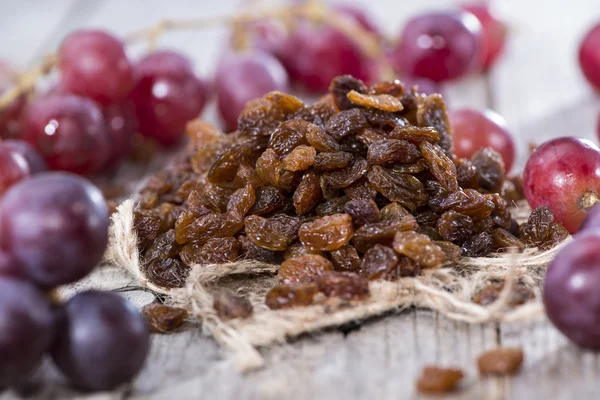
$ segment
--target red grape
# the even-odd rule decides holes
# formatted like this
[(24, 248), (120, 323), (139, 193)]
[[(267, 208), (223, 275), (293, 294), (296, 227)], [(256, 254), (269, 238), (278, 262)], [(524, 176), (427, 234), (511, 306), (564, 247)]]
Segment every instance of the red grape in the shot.
[(31, 144), (43, 155), (51, 169), (59, 169), (81, 174), (96, 172), (103, 166), (110, 150), (110, 145), (105, 124), (102, 113), (97, 104), (86, 98), (73, 95), (52, 95), (34, 100), (26, 107), (22, 119), (22, 138)]
[(201, 111), (207, 100), (208, 91), (207, 84), (198, 78), (194, 73), (190, 61), (184, 56), (172, 51), (157, 51), (144, 57), (135, 67), (139, 78), (131, 94), (131, 98), (135, 108), (141, 134), (145, 136), (156, 140), (164, 146), (174, 145), (183, 137), (186, 123), (197, 116)]
[(598, 258), (598, 249), (600, 245), (600, 232), (596, 230), (578, 235), (575, 240), (562, 249), (555, 258), (548, 266), (544, 283), (543, 298), (546, 312), (553, 325), (572, 341), (582, 346), (600, 350), (600, 292), (598, 288), (600, 284), (600, 258)]
[(483, 70), (487, 70), (494, 64), (501, 53), (504, 47), (508, 30), (506, 24), (494, 13), (489, 4), (483, 3), (471, 3), (463, 6), (463, 9), (473, 14), (481, 23), (483, 30), (483, 42), (481, 62)]
[(108, 233), (108, 210), (101, 192), (87, 180), (72, 174), (54, 172), (38, 174), (13, 186), (4, 196), (0, 202), (0, 247), (11, 255), (29, 279), (42, 287), (49, 287), (74, 282), (87, 275), (102, 258), (107, 245)]
[(599, 112), (597, 120), (597, 125), (596, 127), (597, 137), (600, 142), (600, 114)]
[(34, 369), (40, 362), (44, 354), (50, 347), (54, 333), (54, 315), (51, 308), (42, 292), (28, 282), (6, 277), (0, 277), (0, 387), (16, 385)]
[(30, 176), (30, 169), (26, 159), (21, 155), (15, 152), (3, 143), (0, 143), (0, 197), (14, 184)]
[(59, 50), (59, 66), (65, 88), (70, 92), (90, 98), (104, 104), (121, 100), (127, 97), (134, 84), (134, 70), (125, 53), (123, 42), (105, 31), (95, 30), (78, 30), (68, 35), (63, 41)]
[(65, 318), (58, 327), (57, 340), (51, 352), (55, 364), (71, 381), (76, 386), (82, 389), (100, 391), (110, 390), (133, 379), (141, 369), (148, 354), (150, 345), (150, 335), (146, 321), (140, 312), (123, 298), (114, 293), (91, 290), (74, 295), (64, 306)]
[(103, 107), (102, 111), (105, 120), (111, 148), (109, 157), (106, 162), (106, 166), (109, 167), (114, 165), (125, 158), (129, 154), (132, 147), (133, 137), (137, 130), (138, 123), (133, 105), (129, 102), (123, 102), (119, 103), (113, 103), (107, 106)]
[(600, 149), (587, 139), (572, 137), (561, 137), (545, 142), (531, 154), (525, 166), (523, 177), (525, 195), (531, 207), (548, 206), (555, 215), (555, 220), (560, 223), (571, 233), (576, 232), (587, 212), (595, 204), (600, 200)]
[(292, 79), (301, 84), (308, 90), (319, 92), (323, 92), (327, 90), (332, 79), (340, 75), (349, 74), (368, 83), (378, 80), (379, 66), (377, 62), (367, 57), (350, 37), (326, 24), (318, 25), (302, 19), (288, 39), (282, 53), (282, 59)]
[(215, 85), (218, 101), (218, 109), (227, 129), (231, 131), (237, 128), (237, 118), (247, 102), (273, 90), (289, 91), (287, 73), (279, 61), (273, 56), (259, 50), (251, 50), (246, 52), (236, 53), (228, 53), (219, 62), (215, 79)]
[(587, 79), (596, 90), (600, 91), (600, 23), (598, 23), (588, 32), (580, 44), (579, 53), (579, 63), (584, 74)]
[[(252, 21), (244, 24), (241, 28), (244, 36), (242, 45), (246, 48), (261, 50), (275, 56), (279, 55), (286, 40), (287, 36), (285, 25), (280, 20), (274, 20), (266, 19), (262, 20)], [(231, 47), (237, 48), (238, 44), (236, 40), (238, 37), (234, 34), (231, 38)]]
[(590, 230), (596, 228), (600, 228), (600, 204), (596, 204), (587, 212), (579, 228), (579, 231), (583, 231)]
[(481, 24), (471, 13), (460, 11), (450, 11), (448, 12), (431, 12), (414, 17), (406, 23), (400, 35), (400, 40), (392, 51), (391, 58), (392, 63), (401, 73), (430, 79), (437, 82), (459, 78), (471, 71), (480, 61), (483, 37)]
[(376, 22), (372, 16), (364, 9), (356, 5), (348, 4), (335, 4), (333, 6), (334, 10), (343, 15), (351, 19), (360, 25), (363, 29), (372, 34), (378, 37), (382, 37), (382, 34)]
[[(405, 87), (406, 88), (411, 88), (414, 86), (418, 86), (418, 93), (423, 93), (428, 95), (435, 93), (441, 93), (441, 88), (439, 84), (426, 78), (422, 78), (410, 76), (402, 76), (401, 80)], [(448, 102), (446, 99), (446, 105)]]
[(1, 142), (0, 147), (3, 146), (9, 148), (11, 151), (20, 155), (25, 159), (29, 168), (29, 173), (34, 174), (48, 170), (48, 167), (46, 162), (33, 146), (23, 140), (17, 139), (9, 139)]
[(506, 126), (504, 118), (495, 112), (490, 110), (486, 110), (482, 112), (472, 109), (451, 110), (448, 115), (453, 132), (455, 154), (459, 157), (469, 158), (478, 150), (485, 147), (490, 147), (500, 153), (503, 158), (507, 172), (511, 170), (515, 157), (515, 145), (512, 137)]

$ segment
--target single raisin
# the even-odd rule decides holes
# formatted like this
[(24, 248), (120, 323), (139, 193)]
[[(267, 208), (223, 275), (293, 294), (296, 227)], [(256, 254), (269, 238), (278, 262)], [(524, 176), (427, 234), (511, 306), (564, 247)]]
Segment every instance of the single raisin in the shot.
[(523, 351), (519, 348), (497, 348), (486, 352), (479, 356), (477, 362), (479, 371), (481, 375), (511, 375), (516, 373), (521, 367), (523, 363), (524, 357)]
[(300, 219), (283, 214), (279, 214), (269, 218), (267, 218), (255, 215), (249, 216), (245, 219), (245, 229), (246, 235), (250, 241), (259, 246), (272, 251), (284, 251), (298, 236), (298, 230), (300, 226)]
[(349, 197), (343, 196), (341, 197), (333, 198), (333, 199), (322, 202), (316, 206), (315, 211), (318, 216), (324, 216), (336, 214), (344, 213), (344, 208), (345, 204), (349, 201)]
[(173, 330), (180, 326), (188, 316), (188, 312), (184, 309), (170, 306), (155, 302), (153, 302), (144, 306), (141, 310), (142, 314), (146, 319), (151, 332), (158, 333), (165, 333)]
[(347, 152), (340, 151), (338, 152), (322, 152), (316, 155), (313, 166), (315, 170), (320, 172), (324, 171), (328, 171), (337, 170), (347, 167), (354, 159), (354, 155)]
[(325, 128), (327, 132), (336, 139), (339, 140), (348, 135), (355, 133), (368, 126), (368, 123), (364, 113), (361, 109), (355, 108), (347, 110), (341, 111), (330, 118), (327, 122)]
[(370, 248), (377, 244), (391, 245), (393, 239), (396, 232), (403, 231), (412, 231), (418, 227), (417, 223), (414, 217), (410, 214), (401, 219), (387, 220), (375, 223), (366, 224), (356, 230), (353, 241), (353, 243), (357, 250), (364, 253)]
[(344, 209), (345, 213), (351, 216), (353, 222), (356, 227), (359, 227), (368, 223), (373, 223), (379, 221), (379, 210), (375, 202), (369, 199), (363, 200), (351, 200), (345, 204)]
[(527, 222), (523, 223), (520, 228), (520, 237), (526, 246), (536, 246), (543, 250), (547, 250), (553, 247), (568, 237), (569, 233), (563, 226), (555, 222), (553, 213), (548, 207), (543, 206), (535, 209), (529, 217)]
[(368, 95), (359, 93), (352, 89), (347, 95), (348, 99), (356, 106), (360, 106), (368, 108), (372, 108), (388, 112), (398, 112), (403, 110), (403, 105), (399, 99), (389, 94)]
[(214, 295), (213, 306), (214, 309), (221, 320), (228, 320), (238, 318), (246, 318), (253, 314), (253, 306), (248, 299), (244, 297), (234, 295), (230, 293), (221, 292)]
[(305, 137), (305, 133), (312, 124), (308, 122), (300, 120), (291, 120), (281, 123), (279, 126), (273, 133), (270, 138), (268, 146), (280, 157), (282, 157), (288, 154), (297, 147), (301, 145), (307, 145), (309, 144)]
[(418, 179), (411, 175), (394, 173), (392, 170), (386, 169), (380, 166), (374, 166), (369, 171), (367, 177), (374, 189), (375, 189), (389, 200), (393, 202), (397, 202), (413, 211), (420, 206), (426, 204), (427, 200), (427, 195), (424, 186)]
[(473, 235), (474, 225), (472, 220), (470, 217), (451, 210), (442, 214), (437, 223), (438, 230), (442, 238), (447, 241), (461, 243)]
[(432, 94), (419, 101), (417, 113), (416, 112), (417, 125), (421, 127), (432, 127), (437, 131), (440, 137), (439, 145), (448, 157), (452, 157), (453, 151), (452, 130), (447, 116), (446, 109), (442, 96), (439, 94)]
[(254, 205), (256, 201), (256, 193), (254, 187), (251, 185), (247, 185), (242, 188), (235, 191), (229, 200), (226, 211), (229, 212), (234, 213), (242, 217), (245, 216)]
[(189, 266), (196, 265), (202, 265), (228, 263), (232, 262), (238, 259), (239, 255), (239, 245), (237, 240), (231, 236), (227, 238), (210, 238), (205, 244), (201, 245), (194, 243), (189, 243), (184, 246), (180, 253), (180, 257), (185, 264)]
[(498, 193), (501, 191), (505, 178), (505, 168), (502, 156), (496, 151), (490, 148), (483, 148), (474, 153), (471, 160), (476, 169), (478, 182), (481, 187), (489, 191)]
[(362, 262), (361, 268), (362, 272), (369, 280), (381, 278), (386, 272), (395, 269), (398, 263), (398, 257), (392, 248), (378, 244), (377, 244), (365, 252)]
[(304, 215), (313, 209), (323, 197), (320, 185), (319, 177), (312, 171), (307, 171), (303, 176), (293, 196), (293, 203), (295, 210), (298, 215)]
[(358, 274), (350, 272), (344, 272), (330, 271), (322, 274), (316, 281), (319, 291), (328, 297), (336, 297), (348, 301), (350, 300), (361, 299), (369, 295), (368, 281)]
[(445, 262), (446, 258), (445, 254), (441, 248), (428, 237), (420, 233), (408, 231), (398, 232), (394, 235), (393, 248), (397, 253), (405, 255), (418, 263), (423, 267), (428, 268), (434, 268), (439, 267)]
[(361, 261), (357, 251), (355, 247), (347, 243), (338, 249), (331, 251), (331, 259), (333, 263), (335, 270), (342, 271), (358, 271), (361, 266)]
[(320, 152), (335, 152), (339, 151), (341, 147), (339, 143), (330, 135), (318, 126), (312, 124), (307, 127), (305, 134), (306, 139), (310, 145)]
[(180, 260), (176, 258), (156, 258), (144, 264), (142, 268), (142, 271), (149, 281), (164, 288), (175, 288), (182, 287), (185, 285), (190, 269)]
[(506, 230), (501, 228), (496, 228), (491, 232), (493, 249), (499, 251), (507, 250), (511, 249), (519, 252), (523, 251), (525, 246), (523, 242), (519, 239), (514, 236)]
[(263, 186), (265, 187), (258, 188), (255, 193), (256, 195), (256, 200), (253, 206), (248, 212), (248, 214), (257, 215), (262, 215), (270, 213), (279, 209), (282, 207), (284, 201), (284, 197), (281, 192), (277, 189), (271, 186)]
[(300, 240), (304, 245), (316, 250), (332, 251), (339, 248), (350, 241), (354, 234), (354, 230), (351, 216), (347, 214), (336, 214), (328, 216), (322, 217), (311, 222), (304, 223), (300, 228), (298, 233)]
[(302, 171), (306, 170), (314, 164), (316, 155), (316, 150), (310, 146), (300, 145), (292, 150), (290, 153), (285, 156), (282, 162), (283, 168), (289, 171)]
[(392, 202), (387, 205), (380, 210), (380, 218), (382, 221), (389, 220), (402, 220), (406, 215), (410, 214), (408, 210), (398, 203), (396, 202)]
[(175, 230), (172, 229), (158, 236), (152, 243), (148, 248), (144, 254), (144, 260), (149, 261), (158, 258), (173, 258), (177, 256), (183, 247), (176, 241), (175, 236)]
[(347, 96), (350, 91), (354, 91), (360, 93), (366, 93), (368, 89), (362, 81), (350, 75), (342, 75), (334, 78), (331, 82), (329, 89), (339, 110), (347, 110), (355, 106), (353, 104)]
[(436, 240), (435, 244), (439, 246), (442, 250), (446, 256), (446, 259), (453, 261), (458, 260), (461, 255), (461, 248), (457, 245), (448, 241)]
[(386, 139), (375, 142), (368, 147), (367, 160), (369, 164), (376, 165), (391, 163), (411, 164), (422, 158), (417, 146), (407, 141), (395, 139)]
[(256, 171), (259, 177), (264, 184), (270, 186), (278, 187), (280, 183), (280, 176), (283, 166), (281, 161), (273, 149), (267, 149), (258, 159), (256, 162)]
[(463, 379), (464, 375), (462, 370), (454, 368), (443, 368), (432, 366), (428, 366), (423, 368), (421, 375), (418, 379), (416, 385), (418, 391), (424, 393), (448, 393), (454, 391)]
[(277, 276), (279, 282), (287, 284), (311, 282), (315, 280), (325, 272), (333, 270), (333, 264), (329, 260), (322, 256), (313, 254), (309, 254), (292, 258), (284, 261), (278, 271)]
[(367, 179), (363, 177), (348, 187), (344, 188), (344, 192), (349, 199), (355, 200), (370, 199), (374, 200), (377, 195), (377, 191), (371, 187)]
[(358, 180), (366, 174), (368, 169), (367, 161), (364, 158), (356, 157), (351, 164), (346, 167), (345, 168), (333, 171), (328, 171), (323, 173), (322, 177), (327, 186), (333, 189), (341, 189), (349, 186)]
[[(402, 82), (396, 79), (392, 81), (384, 81), (373, 84), (369, 87), (368, 93), (377, 95), (380, 94), (386, 94), (394, 96), (399, 98), (403, 96), (405, 92), (404, 86)], [(358, 89), (355, 89), (361, 93)]]
[(432, 127), (421, 127), (408, 125), (406, 126), (399, 126), (395, 128), (390, 132), (389, 137), (392, 139), (399, 139), (406, 140), (413, 143), (420, 143), (426, 141), (436, 145), (440, 140), (440, 136), (436, 130)]
[(269, 264), (279, 264), (282, 260), (282, 254), (280, 253), (271, 251), (258, 246), (253, 243), (244, 235), (240, 235), (237, 239), (239, 244), (240, 254), (244, 259), (248, 260), (252, 260), (262, 262)]
[[(495, 281), (484, 287), (474, 294), (472, 300), (476, 303), (484, 306), (489, 305), (496, 301), (499, 298), (500, 294), (504, 288), (504, 281)], [(513, 285), (508, 302), (508, 307), (516, 307), (534, 299), (535, 295), (532, 289), (520, 282), (515, 282)]]
[(140, 210), (136, 210), (134, 213), (134, 227), (137, 237), (138, 246), (143, 249), (149, 246), (156, 238), (160, 229), (161, 221), (159, 217), (150, 211)]
[(419, 148), (424, 158), (427, 162), (431, 173), (442, 186), (449, 192), (456, 192), (459, 188), (456, 174), (456, 167), (452, 161), (444, 152), (440, 147), (429, 142), (424, 141), (419, 144)]
[(493, 242), (492, 238), (490, 234), (486, 232), (482, 232), (468, 239), (462, 244), (461, 248), (461, 252), (463, 256), (470, 257), (479, 257), (484, 256), (488, 254), (492, 251), (493, 247)]
[(281, 309), (299, 306), (310, 306), (319, 292), (318, 284), (310, 282), (312, 283), (303, 283), (297, 284), (276, 286), (267, 293), (265, 303), (271, 309)]
[(283, 256), (284, 260), (286, 260), (304, 255), (311, 254), (324, 255), (320, 251), (312, 249), (303, 245), (303, 244), (299, 242), (295, 242), (287, 248)]
[(481, 219), (490, 216), (495, 207), (494, 203), (483, 195), (475, 190), (471, 189), (463, 189), (450, 194), (439, 203), (439, 209), (445, 211), (451, 209), (455, 211), (469, 216), (474, 219)]

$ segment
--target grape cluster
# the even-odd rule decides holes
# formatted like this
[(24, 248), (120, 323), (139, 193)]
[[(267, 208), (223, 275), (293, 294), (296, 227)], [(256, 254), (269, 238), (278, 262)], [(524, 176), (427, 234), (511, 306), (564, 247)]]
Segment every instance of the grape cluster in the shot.
[[(0, 388), (19, 384), (41, 361), (45, 354), (50, 354), (56, 365), (76, 386), (86, 390), (108, 390), (133, 378), (141, 368), (149, 350), (149, 332), (142, 314), (117, 294), (92, 290), (79, 293), (63, 304), (50, 294), (59, 285), (73, 283), (87, 275), (101, 260), (108, 241), (108, 209), (101, 192), (87, 180), (76, 175), (62, 172), (45, 172), (23, 180), (10, 188), (0, 200), (0, 328)], [(18, 155), (27, 173), (38, 171), (44, 164), (26, 143), (6, 141), (0, 144), (9, 156)]]

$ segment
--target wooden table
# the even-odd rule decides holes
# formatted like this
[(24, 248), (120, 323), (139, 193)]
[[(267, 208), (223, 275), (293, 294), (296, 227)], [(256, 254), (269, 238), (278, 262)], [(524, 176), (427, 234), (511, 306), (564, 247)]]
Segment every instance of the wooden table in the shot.
[[(302, 337), (286, 345), (263, 351), (268, 367), (245, 376), (238, 374), (227, 360), (226, 355), (198, 326), (188, 325), (174, 334), (153, 336), (151, 355), (146, 367), (132, 384), (111, 393), (83, 395), (70, 389), (48, 361), (41, 369), (26, 392), (4, 392), (0, 398), (69, 399), (73, 398), (106, 399), (136, 398), (171, 399), (365, 399), (388, 399), (415, 398), (414, 381), (423, 365), (433, 363), (459, 366), (468, 373), (464, 389), (450, 397), (471, 399), (597, 398), (600, 391), (600, 359), (593, 353), (582, 350), (570, 344), (544, 320), (514, 325), (499, 324), (471, 325), (450, 321), (430, 311), (409, 309), (398, 311), (362, 324)], [(506, 0), (500, 4), (511, 18), (511, 39), (503, 58), (488, 76), (475, 76), (445, 87), (444, 92), (451, 107), (493, 108), (503, 114), (517, 137), (522, 165), (528, 142), (540, 142), (549, 137), (568, 135), (585, 136), (595, 140), (594, 126), (600, 103), (582, 77), (577, 64), (576, 51), (579, 39), (594, 20), (600, 19), (600, 3), (596, 0)], [(25, 0), (0, 2), (0, 26), (4, 39), (0, 56), (26, 67), (35, 64), (46, 52), (56, 48), (67, 31), (86, 26), (105, 27), (121, 35), (152, 24), (163, 18), (182, 18), (230, 13), (236, 11), (238, 1), (148, 0)], [(192, 56), (202, 73), (209, 74), (225, 42), (223, 30), (170, 33), (161, 41), (161, 45), (182, 49)], [(522, 346), (526, 355), (525, 366), (520, 374), (512, 378), (483, 379), (476, 376), (475, 359), (483, 351), (499, 345)], [(450, 7), (452, 2), (439, 0), (404, 1), (396, 0), (365, 1), (390, 33), (397, 32), (405, 18), (427, 8)], [(135, 284), (125, 273), (113, 266), (98, 271), (86, 281), (75, 286), (72, 291), (90, 286), (112, 289)], [(127, 296), (141, 305), (152, 300), (152, 296), (143, 292), (127, 292)], [(211, 105), (204, 118), (215, 121), (215, 114)], [(138, 55), (144, 48), (135, 45), (131, 51)]]

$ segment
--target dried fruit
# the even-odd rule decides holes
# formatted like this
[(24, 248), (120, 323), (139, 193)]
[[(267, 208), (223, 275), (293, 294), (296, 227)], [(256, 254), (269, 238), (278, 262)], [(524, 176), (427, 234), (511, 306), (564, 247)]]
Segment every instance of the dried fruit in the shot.
[(366, 252), (363, 258), (361, 268), (363, 274), (370, 280), (377, 279), (383, 276), (386, 272), (394, 270), (398, 263), (398, 257), (392, 248), (378, 244), (376, 244)]
[(356, 227), (359, 227), (368, 223), (373, 223), (379, 221), (379, 210), (376, 203), (372, 200), (351, 200), (345, 204), (344, 209), (345, 213), (351, 216), (353, 222)]
[(244, 297), (234, 295), (230, 293), (220, 292), (215, 295), (214, 298), (213, 307), (221, 320), (228, 320), (236, 318), (246, 318), (253, 314), (253, 306), (248, 299)]
[(423, 267), (430, 268), (440, 267), (445, 262), (446, 258), (445, 254), (441, 248), (428, 237), (419, 233), (408, 231), (403, 232), (397, 232), (394, 237), (393, 248), (397, 253), (405, 255), (418, 263)]
[(347, 167), (354, 159), (353, 154), (347, 152), (339, 151), (337, 152), (323, 152), (316, 155), (313, 166), (315, 170), (319, 172), (323, 171), (327, 171), (338, 170)]
[(311, 222), (304, 223), (300, 228), (298, 234), (301, 242), (306, 246), (316, 250), (332, 251), (337, 249), (350, 241), (354, 234), (354, 229), (352, 223), (352, 217), (347, 214), (335, 214), (328, 216), (322, 217)]
[(407, 174), (396, 173), (392, 170), (386, 169), (380, 166), (374, 166), (369, 171), (367, 177), (372, 186), (380, 193), (392, 202), (397, 202), (413, 211), (420, 206), (426, 204), (427, 200), (427, 196), (423, 184), (414, 176)]
[(569, 234), (567, 230), (559, 224), (554, 221), (554, 216), (552, 212), (548, 207), (542, 206), (534, 210), (529, 217), (527, 222), (523, 223), (520, 228), (520, 237), (526, 246), (536, 246), (544, 250), (548, 250), (567, 238)]
[(521, 252), (525, 246), (523, 242), (519, 239), (506, 230), (501, 228), (497, 228), (491, 232), (492, 240), (492, 246), (494, 250), (498, 251), (502, 251), (511, 250)]
[(254, 215), (250, 216), (245, 219), (245, 229), (248, 239), (256, 245), (272, 251), (284, 251), (297, 237), (300, 224), (300, 219), (283, 214), (279, 214), (269, 218)]
[(284, 157), (282, 164), (283, 168), (289, 171), (302, 171), (307, 169), (314, 164), (316, 155), (316, 151), (313, 147), (309, 146), (302, 145), (293, 149), (288, 155)]
[(325, 128), (326, 132), (330, 134), (334, 139), (339, 140), (350, 134), (355, 133), (364, 128), (368, 127), (368, 123), (364, 113), (361, 109), (355, 108), (342, 111), (332, 116), (327, 122)]
[(501, 155), (496, 151), (491, 148), (483, 148), (474, 153), (471, 160), (476, 170), (477, 180), (481, 187), (492, 192), (500, 192), (504, 183), (505, 175), (505, 169), (504, 162)]
[(441, 248), (445, 255), (447, 260), (453, 261), (458, 259), (461, 255), (461, 248), (457, 245), (453, 243), (446, 241), (439, 240), (435, 240), (434, 243)]
[(319, 292), (318, 284), (310, 282), (312, 283), (304, 283), (289, 285), (284, 285), (276, 286), (267, 293), (265, 302), (268, 307), (272, 309), (280, 309), (301, 306), (310, 306)]
[(188, 267), (180, 260), (176, 258), (156, 258), (142, 265), (142, 273), (153, 283), (164, 288), (175, 288), (184, 286), (190, 271)]
[(351, 245), (347, 244), (338, 249), (331, 251), (331, 259), (333, 263), (335, 270), (342, 271), (352, 271), (357, 272), (361, 267), (361, 260), (355, 247)]
[(189, 266), (228, 263), (232, 262), (238, 259), (239, 255), (239, 243), (234, 237), (226, 237), (224, 238), (210, 238), (202, 245), (195, 243), (187, 243), (181, 250), (179, 255), (182, 261)]
[(318, 176), (312, 171), (307, 171), (303, 176), (293, 196), (293, 204), (297, 214), (300, 215), (304, 215), (313, 209), (323, 197)]
[(418, 161), (421, 155), (417, 147), (408, 141), (395, 139), (383, 139), (375, 142), (368, 147), (367, 160), (369, 164), (378, 165), (383, 164), (394, 163), (409, 164)]
[(416, 117), (417, 119), (417, 125), (421, 127), (432, 127), (437, 131), (440, 137), (439, 145), (448, 157), (452, 157), (453, 153), (453, 148), (452, 133), (448, 118), (446, 111), (446, 107), (440, 94), (433, 94), (428, 96), (421, 102), (419, 104)]
[(377, 109), (389, 112), (398, 112), (403, 110), (403, 106), (400, 100), (395, 97), (388, 94), (366, 95), (359, 93), (352, 89), (347, 95), (348, 98), (354, 105)]
[(466, 240), (473, 234), (474, 226), (472, 219), (468, 216), (459, 213), (451, 210), (442, 214), (437, 223), (438, 230), (442, 238), (447, 241), (460, 243)]
[(292, 258), (284, 261), (278, 271), (277, 276), (279, 282), (286, 284), (302, 283), (314, 281), (325, 272), (333, 270), (333, 264), (328, 260), (322, 256), (318, 255), (310, 254)]
[(363, 253), (376, 244), (390, 245), (391, 244), (395, 234), (400, 231), (412, 231), (418, 227), (416, 220), (412, 215), (409, 214), (401, 219), (386, 220), (376, 223), (366, 224), (356, 230), (353, 241), (356, 249)]
[(454, 391), (464, 377), (462, 370), (453, 368), (443, 368), (432, 366), (428, 366), (423, 368), (421, 375), (418, 379), (416, 384), (418, 392), (427, 393), (446, 393)]
[(258, 188), (255, 193), (256, 197), (256, 201), (252, 207), (248, 212), (248, 214), (257, 215), (264, 215), (272, 212), (282, 207), (284, 201), (284, 197), (282, 193), (277, 189), (271, 186), (263, 186), (265, 187)]
[(516, 373), (521, 368), (524, 358), (523, 351), (519, 348), (499, 348), (490, 350), (480, 355), (477, 361), (479, 372), (483, 375), (511, 375)]
[(356, 157), (352, 163), (345, 168), (333, 171), (328, 171), (323, 173), (322, 178), (327, 186), (332, 189), (339, 189), (347, 187), (358, 180), (366, 174), (368, 169), (367, 161), (364, 158)]
[(239, 245), (240, 250), (240, 254), (244, 259), (249, 260), (253, 260), (262, 262), (270, 264), (278, 264), (282, 261), (282, 257), (281, 253), (271, 251), (258, 246), (253, 243), (245, 236), (242, 235), (237, 238)]
[(166, 333), (179, 327), (187, 317), (188, 313), (185, 309), (170, 306), (155, 302), (146, 305), (140, 310), (146, 319), (150, 330), (155, 333)]
[[(472, 300), (476, 303), (484, 306), (489, 305), (496, 301), (500, 295), (501, 292), (504, 288), (505, 283), (502, 281), (494, 281), (489, 284), (474, 294)], [(535, 294), (531, 288), (519, 282), (515, 282), (512, 287), (508, 303), (508, 307), (515, 307), (523, 304), (535, 298)]]
[(427, 162), (431, 173), (448, 192), (454, 192), (458, 190), (458, 184), (456, 176), (456, 167), (449, 157), (443, 152), (441, 148), (429, 142), (425, 141), (419, 144), (419, 148), (423, 156)]
[(472, 257), (477, 257), (484, 256), (488, 254), (492, 251), (493, 242), (492, 238), (490, 234), (486, 232), (482, 232), (474, 236), (473, 236), (464, 242), (461, 247), (461, 251), (463, 256)]
[(323, 274), (318, 278), (316, 282), (320, 292), (324, 294), (328, 297), (337, 297), (346, 300), (351, 300), (360, 299), (368, 296), (369, 292), (368, 281), (359, 275), (351, 272), (341, 272), (331, 271)]
[(434, 128), (430, 127), (420, 127), (409, 125), (405, 126), (399, 126), (395, 128), (390, 132), (389, 137), (392, 139), (399, 139), (406, 140), (413, 143), (420, 143), (426, 141), (434, 144), (439, 142), (440, 136)]

